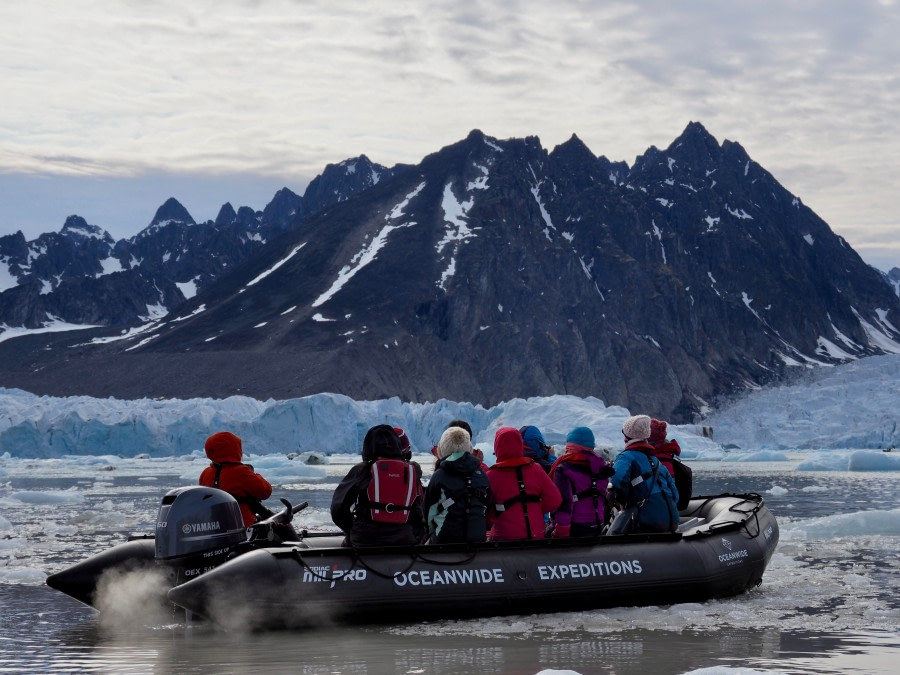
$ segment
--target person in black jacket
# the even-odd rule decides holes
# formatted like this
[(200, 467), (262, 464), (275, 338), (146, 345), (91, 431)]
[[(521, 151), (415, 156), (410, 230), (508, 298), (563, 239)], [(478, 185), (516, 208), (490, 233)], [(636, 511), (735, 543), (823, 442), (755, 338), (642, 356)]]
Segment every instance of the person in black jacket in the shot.
[(414, 498), (406, 522), (377, 522), (372, 515), (378, 511), (368, 494), (373, 474), (373, 465), (380, 459), (399, 460), (408, 466), (400, 440), (392, 427), (388, 425), (378, 425), (370, 428), (364, 439), (362, 450), (362, 461), (354, 466), (336, 488), (331, 505), (331, 515), (334, 522), (345, 534), (344, 546), (365, 546), (410, 545), (418, 543), (424, 539), (425, 531), (422, 510), (422, 502), (421, 467), (412, 463), (414, 482), (411, 486)]
[(490, 502), (490, 492), (489, 481), (480, 461), (472, 453), (471, 439), (467, 431), (459, 427), (450, 427), (443, 433), (437, 447), (438, 464), (426, 490), (424, 510), (431, 543), (483, 542), (486, 538), (486, 526), (485, 521), (487, 506)]

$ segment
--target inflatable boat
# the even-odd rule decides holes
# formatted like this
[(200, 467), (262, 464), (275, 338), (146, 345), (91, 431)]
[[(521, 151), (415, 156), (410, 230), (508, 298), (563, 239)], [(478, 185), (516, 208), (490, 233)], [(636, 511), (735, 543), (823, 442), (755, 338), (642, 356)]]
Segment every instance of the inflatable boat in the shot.
[(465, 618), (508, 614), (581, 610), (618, 606), (662, 605), (733, 596), (759, 584), (778, 541), (778, 524), (758, 494), (694, 497), (682, 512), (680, 529), (675, 533), (604, 536), (594, 538), (404, 547), (340, 548), (342, 535), (301, 533), (292, 540), (277, 533), (294, 512), (288, 503), (276, 520), (248, 530), (227, 527), (229, 496), (211, 488), (183, 488), (161, 508), (155, 536), (124, 543), (48, 578), (47, 584), (95, 606), (98, 588), (107, 574), (149, 565), (168, 571), (161, 593), (175, 606), (229, 628), (293, 628), (336, 623), (400, 623), (439, 618)]

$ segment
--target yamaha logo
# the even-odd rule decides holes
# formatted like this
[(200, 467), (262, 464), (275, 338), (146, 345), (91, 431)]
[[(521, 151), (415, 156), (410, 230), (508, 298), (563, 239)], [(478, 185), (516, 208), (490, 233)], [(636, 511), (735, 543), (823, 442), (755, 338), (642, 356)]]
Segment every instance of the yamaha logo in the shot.
[(181, 526), (181, 530), (184, 534), (188, 534), (214, 531), (222, 528), (218, 521), (210, 521), (212, 522), (194, 523), (187, 523)]
[(733, 547), (731, 541), (722, 537), (721, 542), (724, 547), (730, 551), (731, 551)]

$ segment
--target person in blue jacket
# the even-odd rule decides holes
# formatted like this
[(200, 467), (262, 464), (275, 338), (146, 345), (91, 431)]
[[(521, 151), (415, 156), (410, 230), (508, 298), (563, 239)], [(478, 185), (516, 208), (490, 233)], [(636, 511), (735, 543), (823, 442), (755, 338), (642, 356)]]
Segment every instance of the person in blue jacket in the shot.
[(552, 447), (546, 443), (541, 431), (536, 426), (528, 425), (520, 428), (519, 431), (522, 436), (524, 444), (524, 456), (532, 459), (542, 467), (548, 475), (557, 458), (552, 452)]
[(677, 509), (678, 491), (669, 472), (654, 455), (654, 450), (647, 440), (650, 436), (650, 417), (646, 415), (638, 415), (627, 418), (622, 426), (625, 439), (625, 448), (616, 458), (614, 464), (615, 473), (610, 480), (612, 498), (624, 509), (610, 526), (608, 534), (625, 534), (631, 532), (667, 532), (676, 530), (679, 523), (679, 513)]

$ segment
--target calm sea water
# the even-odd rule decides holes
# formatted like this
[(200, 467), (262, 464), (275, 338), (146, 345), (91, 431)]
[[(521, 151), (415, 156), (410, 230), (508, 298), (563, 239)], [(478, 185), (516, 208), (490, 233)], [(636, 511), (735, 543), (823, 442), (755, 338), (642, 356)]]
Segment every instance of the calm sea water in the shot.
[[(151, 531), (160, 497), (171, 487), (191, 483), (203, 465), (169, 461), (128, 461), (109, 466), (69, 460), (5, 460), (0, 469), (0, 530), (0, 672), (105, 673), (536, 673), (548, 669), (595, 673), (685, 673), (708, 668), (726, 672), (742, 669), (796, 673), (893, 673), (900, 654), (900, 563), (898, 559), (900, 504), (895, 473), (794, 472), (795, 462), (744, 463), (694, 462), (696, 493), (760, 492), (779, 521), (783, 536), (761, 587), (740, 597), (710, 603), (550, 614), (533, 615), (374, 628), (362, 627), (254, 634), (225, 633), (203, 624), (186, 625), (143, 614), (140, 607), (111, 623), (89, 608), (42, 585), (42, 576), (123, 540), (125, 533)], [(327, 526), (331, 491), (351, 459), (336, 458), (324, 477), (277, 478), (276, 495), (312, 504), (300, 516), (302, 527)]]

